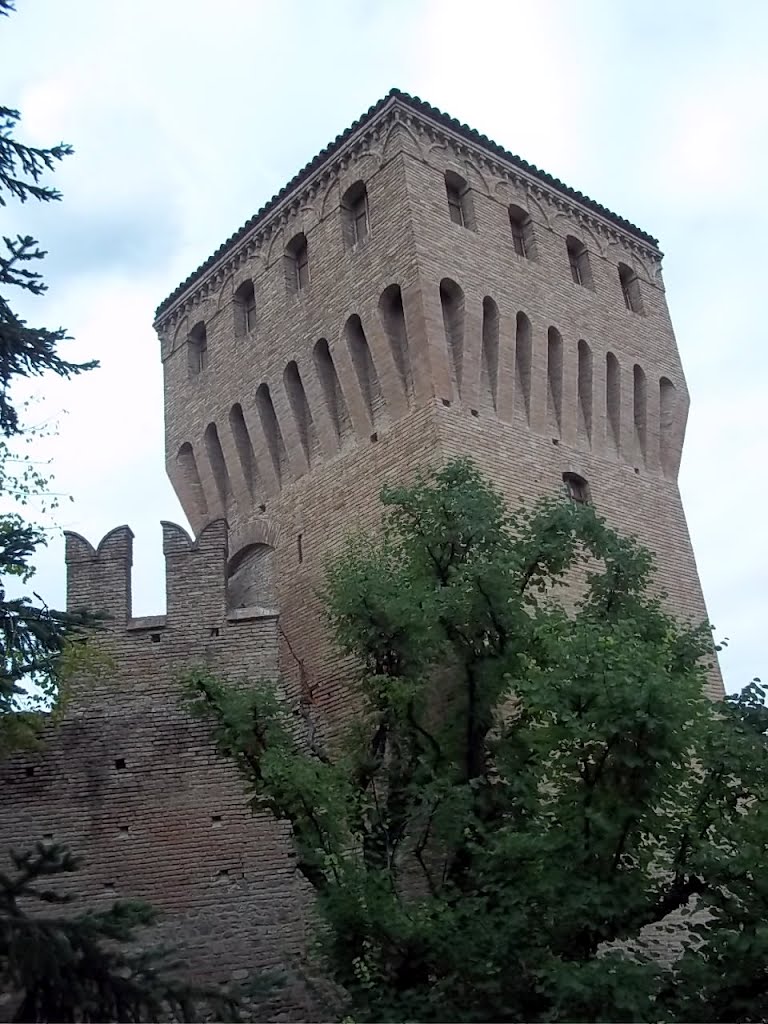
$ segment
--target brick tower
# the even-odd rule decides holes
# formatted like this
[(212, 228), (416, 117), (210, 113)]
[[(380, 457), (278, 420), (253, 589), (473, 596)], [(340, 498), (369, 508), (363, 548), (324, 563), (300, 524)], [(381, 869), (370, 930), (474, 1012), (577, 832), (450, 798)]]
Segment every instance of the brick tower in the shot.
[(602, 514), (657, 552), (660, 581), (673, 612), (698, 621), (706, 612), (677, 483), (689, 398), (665, 299), (658, 243), (644, 231), (419, 100), (394, 89), (312, 161), (161, 304), (156, 319), (164, 366), (167, 471), (195, 533), (219, 517), (229, 522), (229, 607), (278, 607), (285, 649), (280, 660), (289, 679), (297, 658), (310, 667), (319, 699), (331, 705), (337, 694), (317, 592), (324, 558), (353, 526), (376, 523), (380, 485), (460, 454), (471, 455), (511, 501), (566, 487), (577, 500), (588, 495)]
[[(247, 978), (254, 969), (304, 963), (309, 905), (284, 824), (250, 812), (236, 768), (214, 748), (205, 724), (190, 717), (180, 682), (186, 668), (202, 665), (227, 678), (283, 678), (291, 694), (330, 710), (342, 699), (318, 593), (324, 560), (354, 525), (376, 525), (380, 486), (458, 455), (470, 454), (512, 501), (567, 487), (575, 501), (589, 498), (610, 521), (656, 550), (660, 578), (673, 612), (699, 621), (706, 613), (676, 480), (689, 400), (664, 296), (657, 243), (647, 234), (425, 104), (394, 90), (325, 150), (163, 303), (156, 314), (165, 373), (167, 469), (195, 533), (194, 542), (178, 525), (163, 524), (167, 614), (135, 618), (131, 603), (132, 533), (120, 526), (94, 545), (74, 533), (67, 537), (68, 608), (102, 609), (111, 617), (90, 643), (108, 655), (109, 670), (76, 680), (61, 718), (48, 723), (42, 748), (23, 752), (0, 766), (5, 805), (0, 827), (0, 845), (24, 849), (42, 837), (66, 843), (84, 859), (75, 884), (80, 905), (98, 909), (118, 897), (146, 899), (165, 914), (153, 939), (177, 946), (185, 970), (196, 980), (223, 982)], [(314, 1020), (318, 1014), (296, 971), (263, 1019)], [(710, 692), (722, 693), (720, 678), (712, 674)]]

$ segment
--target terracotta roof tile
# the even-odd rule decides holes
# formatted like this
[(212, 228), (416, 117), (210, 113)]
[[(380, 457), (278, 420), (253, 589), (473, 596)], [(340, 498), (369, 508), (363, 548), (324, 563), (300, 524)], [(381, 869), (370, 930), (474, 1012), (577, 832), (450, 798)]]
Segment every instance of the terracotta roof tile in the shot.
[(391, 99), (395, 98), (418, 113), (429, 118), (439, 125), (455, 132), (492, 153), (503, 161), (516, 167), (615, 224), (645, 243), (658, 247), (657, 239), (577, 190), (571, 188), (558, 179), (505, 149), (484, 135), (444, 113), (425, 101), (393, 88), (302, 168), (293, 178), (239, 229), (224, 242), (157, 307), (156, 318), (160, 317), (187, 288), (217, 261), (219, 257), (257, 225), (283, 199), (306, 179), (340, 148), (354, 132), (369, 122)]

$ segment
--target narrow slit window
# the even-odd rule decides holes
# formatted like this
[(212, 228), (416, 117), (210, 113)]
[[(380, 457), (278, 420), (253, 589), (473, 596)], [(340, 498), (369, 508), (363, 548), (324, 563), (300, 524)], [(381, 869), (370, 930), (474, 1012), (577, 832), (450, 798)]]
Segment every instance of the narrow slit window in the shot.
[(584, 244), (573, 236), (568, 236), (566, 240), (566, 247), (572, 279), (577, 284), (586, 288), (593, 288), (593, 283), (588, 252)]
[(235, 328), (237, 337), (250, 334), (255, 328), (256, 322), (256, 300), (253, 282), (249, 280), (242, 283), (235, 292)]
[(364, 183), (360, 181), (351, 186), (345, 193), (342, 202), (342, 211), (344, 234), (347, 245), (352, 249), (363, 243), (369, 234), (369, 215), (367, 191)]
[(296, 269), (298, 290), (302, 290), (306, 288), (309, 282), (308, 248), (305, 243), (298, 251), (296, 257)]
[(206, 325), (201, 321), (193, 327), (188, 337), (188, 363), (190, 375), (196, 376), (203, 372), (208, 366), (208, 347)]
[(642, 298), (638, 276), (632, 268), (621, 262), (618, 267), (618, 274), (623, 297), (626, 308), (631, 311), (640, 314), (644, 313)]
[(306, 237), (303, 232), (296, 235), (289, 243), (285, 251), (286, 283), (290, 292), (297, 294), (305, 290), (309, 284), (309, 272), (308, 245)]
[(455, 173), (448, 170), (445, 175), (445, 185), (449, 215), (452, 222), (469, 229), (475, 230), (474, 213), (467, 181)]
[(515, 205), (511, 205), (508, 212), (509, 216), (510, 228), (515, 252), (518, 256), (529, 259), (533, 258), (534, 254), (533, 226), (530, 216), (521, 208)]
[(455, 223), (464, 226), (464, 219), (460, 193), (453, 186), (447, 185), (447, 197), (450, 219)]

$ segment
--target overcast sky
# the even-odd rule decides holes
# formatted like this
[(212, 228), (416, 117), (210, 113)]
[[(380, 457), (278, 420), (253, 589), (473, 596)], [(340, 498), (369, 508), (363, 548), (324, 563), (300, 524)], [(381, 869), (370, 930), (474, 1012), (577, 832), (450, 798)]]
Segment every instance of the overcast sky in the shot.
[[(59, 526), (78, 530), (94, 542), (123, 521), (135, 531), (134, 608), (137, 615), (162, 612), (164, 583), (159, 519), (185, 520), (164, 474), (160, 350), (151, 326), (155, 305), (314, 155), (394, 85), (424, 98), (660, 238), (668, 298), (693, 401), (680, 482), (711, 619), (730, 647), (721, 660), (730, 690), (765, 672), (768, 590), (766, 390), (768, 386), (766, 324), (768, 208), (764, 193), (768, 157), (768, 4), (763, 0), (551, 0), (381, 0), (17, 0), (18, 13), (0, 22), (0, 102), (22, 109), (24, 140), (43, 145), (66, 139), (77, 149), (56, 174), (62, 204), (3, 213), (2, 229), (34, 233), (51, 253), (45, 267), (51, 290), (29, 311), (36, 323), (66, 326), (76, 340), (65, 347), (68, 358), (99, 358), (101, 369), (73, 383), (44, 382), (34, 418), (59, 421), (59, 436), (39, 449), (54, 462), (56, 489), (73, 497), (58, 514)], [(49, 548), (39, 559), (38, 589), (52, 604), (64, 601), (63, 541), (53, 530)]]

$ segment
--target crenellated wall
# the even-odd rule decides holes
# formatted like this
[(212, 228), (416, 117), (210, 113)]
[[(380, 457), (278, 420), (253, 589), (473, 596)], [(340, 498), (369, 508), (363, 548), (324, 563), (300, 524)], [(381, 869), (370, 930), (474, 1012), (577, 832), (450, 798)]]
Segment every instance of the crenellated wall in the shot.
[[(289, 688), (298, 684), (294, 654), (314, 672), (316, 692), (329, 707), (344, 702), (317, 595), (324, 559), (352, 528), (378, 522), (380, 485), (456, 454), (476, 457), (512, 501), (562, 487), (564, 472), (585, 476), (595, 504), (619, 527), (634, 532), (659, 555), (659, 581), (676, 613), (701, 620), (706, 612), (676, 483), (688, 410), (687, 389), (667, 308), (657, 246), (650, 237), (433, 111), (395, 96), (334, 144), (335, 152), (317, 161), (163, 306), (157, 321), (165, 372), (166, 453), (169, 474), (195, 530), (216, 516), (226, 516), (235, 536), (259, 526), (274, 538), (275, 586), (292, 651), (282, 649), (281, 664)], [(206, 367), (190, 361), (188, 349), (203, 323), (207, 340)], [(301, 251), (301, 276), (292, 260)]]
[[(353, 529), (379, 523), (381, 487), (457, 456), (472, 456), (512, 503), (577, 485), (614, 526), (637, 537), (657, 554), (659, 586), (676, 614), (699, 622), (707, 615), (677, 484), (689, 400), (661, 277), (661, 254), (653, 237), (427, 105), (394, 91), (327, 148), (160, 306), (156, 322), (165, 374), (166, 465), (197, 540), (174, 524), (163, 523), (167, 612), (135, 619), (131, 604), (132, 533), (123, 525), (95, 547), (77, 534), (67, 534), (68, 607), (102, 610), (109, 618), (92, 642), (113, 664), (100, 676), (75, 680), (71, 702), (41, 751), (1, 766), (6, 802), (0, 839), (17, 847), (44, 836), (64, 840), (86, 859), (75, 890), (89, 904), (121, 895), (145, 897), (169, 914), (158, 934), (182, 946), (187, 967), (196, 976), (224, 982), (255, 966), (289, 962), (302, 948), (304, 904), (283, 827), (248, 813), (238, 777), (184, 708), (179, 677), (187, 666), (200, 663), (231, 678), (277, 677), (293, 705), (327, 712), (326, 724), (350, 712), (343, 667), (331, 646), (320, 593), (324, 563)], [(287, 990), (283, 1002), (295, 1019), (312, 1019), (299, 991)], [(715, 697), (723, 688), (716, 670), (709, 683)]]
[[(290, 964), (303, 948), (304, 908), (285, 828), (249, 811), (240, 778), (229, 761), (216, 752), (205, 726), (186, 711), (182, 680), (186, 668), (201, 665), (232, 679), (277, 678), (277, 610), (255, 605), (228, 608), (228, 531), (225, 521), (213, 521), (193, 542), (179, 525), (162, 523), (166, 570), (167, 614), (133, 618), (130, 595), (133, 534), (126, 525), (113, 530), (95, 547), (78, 534), (66, 534), (67, 607), (101, 611), (111, 616), (89, 642), (101, 657), (99, 674), (75, 679), (62, 719), (46, 728), (41, 748), (0, 764), (5, 799), (0, 828), (0, 848), (23, 848), (42, 838), (64, 842), (84, 861), (69, 883), (79, 905), (99, 906), (118, 898), (143, 898), (166, 915), (149, 939), (178, 948), (182, 964), (195, 979), (228, 983), (263, 967)], [(270, 1011), (275, 1019), (307, 1019), (301, 989), (291, 983), (277, 998)], [(251, 544), (246, 550), (272, 550)]]

